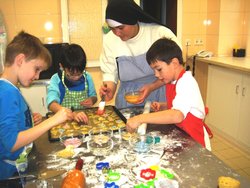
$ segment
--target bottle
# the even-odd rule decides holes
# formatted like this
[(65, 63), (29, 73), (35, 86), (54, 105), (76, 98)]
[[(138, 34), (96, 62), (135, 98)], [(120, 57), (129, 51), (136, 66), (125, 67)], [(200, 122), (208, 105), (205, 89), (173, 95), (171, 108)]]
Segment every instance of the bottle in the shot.
[(82, 171), (81, 172), (83, 165), (83, 160), (80, 158), (79, 158), (76, 164), (75, 169), (69, 171), (67, 175), (63, 180), (61, 188), (85, 188), (86, 186), (85, 187), (86, 182), (85, 177)]

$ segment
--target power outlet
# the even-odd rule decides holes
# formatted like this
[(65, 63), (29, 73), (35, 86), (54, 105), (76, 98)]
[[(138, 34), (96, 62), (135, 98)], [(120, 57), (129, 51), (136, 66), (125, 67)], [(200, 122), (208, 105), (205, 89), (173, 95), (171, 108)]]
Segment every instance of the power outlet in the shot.
[(203, 40), (201, 39), (195, 39), (194, 41), (194, 45), (197, 46), (202, 46), (203, 44)]

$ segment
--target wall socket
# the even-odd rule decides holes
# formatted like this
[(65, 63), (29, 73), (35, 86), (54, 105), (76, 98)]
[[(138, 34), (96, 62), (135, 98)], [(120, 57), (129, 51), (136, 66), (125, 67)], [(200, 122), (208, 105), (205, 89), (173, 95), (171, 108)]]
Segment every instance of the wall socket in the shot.
[(202, 46), (203, 44), (203, 40), (201, 39), (195, 39), (194, 41), (194, 45), (197, 46)]

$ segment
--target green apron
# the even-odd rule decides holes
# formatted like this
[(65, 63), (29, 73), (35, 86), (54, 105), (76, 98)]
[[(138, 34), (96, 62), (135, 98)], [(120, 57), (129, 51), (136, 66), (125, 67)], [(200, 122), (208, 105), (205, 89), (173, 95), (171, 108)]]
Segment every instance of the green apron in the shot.
[(64, 81), (65, 77), (65, 73), (63, 70), (62, 75), (62, 82), (65, 88), (65, 95), (61, 104), (64, 107), (69, 108), (80, 109), (83, 107), (80, 105), (80, 101), (81, 102), (88, 98), (88, 89), (87, 76), (85, 70), (83, 74), (83, 75), (85, 78), (85, 90), (83, 91), (70, 91), (66, 85)]
[[(23, 151), (19, 154), (19, 156), (15, 161), (13, 160), (7, 160), (9, 159), (3, 160), (7, 163), (11, 165), (16, 166), (17, 171), (20, 177), (23, 177), (20, 175), (25, 174), (25, 173), (28, 167), (28, 156), (32, 149), (33, 145), (33, 143), (31, 143), (23, 147)], [(25, 183), (23, 178), (20, 178), (23, 188), (24, 186)], [(31, 118), (32, 122), (32, 128), (34, 125), (33, 118)]]
[(28, 155), (31, 151), (32, 149), (33, 143), (28, 144), (30, 145), (24, 146), (24, 148), (22, 152), (19, 156), (15, 161), (11, 160), (4, 160), (5, 162), (14, 166), (16, 166), (18, 173), (21, 174), (25, 172), (28, 166), (28, 158), (27, 160)]

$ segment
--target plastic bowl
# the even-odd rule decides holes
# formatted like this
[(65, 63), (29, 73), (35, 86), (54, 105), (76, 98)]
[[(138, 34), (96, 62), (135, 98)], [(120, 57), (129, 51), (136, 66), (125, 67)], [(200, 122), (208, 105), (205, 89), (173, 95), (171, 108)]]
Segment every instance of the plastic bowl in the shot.
[(133, 104), (137, 103), (139, 98), (140, 98), (141, 92), (139, 91), (129, 91), (131, 92), (126, 92), (124, 97), (127, 102)]

